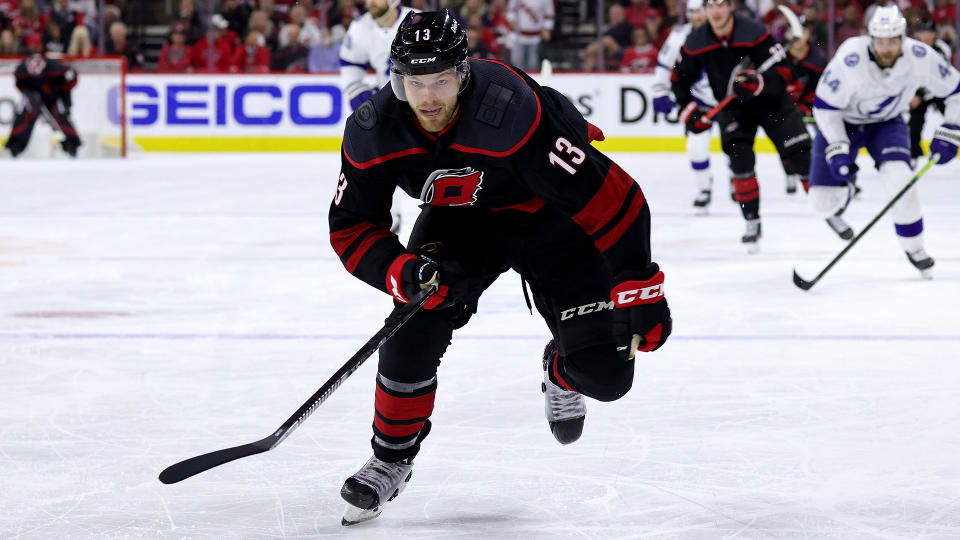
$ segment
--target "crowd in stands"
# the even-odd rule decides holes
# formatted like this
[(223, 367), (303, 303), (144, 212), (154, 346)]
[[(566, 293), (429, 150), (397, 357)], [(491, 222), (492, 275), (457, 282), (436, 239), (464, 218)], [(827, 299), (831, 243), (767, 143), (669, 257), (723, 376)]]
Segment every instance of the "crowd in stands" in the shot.
[[(363, 0), (219, 0), (216, 13), (201, 17), (196, 0), (177, 0), (167, 40), (157, 59), (146, 60), (121, 14), (126, 0), (110, 0), (100, 20), (96, 0), (0, 0), (0, 57), (24, 54), (27, 35), (40, 35), (48, 53), (80, 57), (117, 54), (126, 58), (129, 70), (155, 69), (165, 72), (234, 72), (245, 73), (338, 71), (340, 46), (349, 24), (364, 12)], [(529, 70), (539, 69), (541, 59), (570, 38), (554, 27), (556, 0), (403, 0), (417, 9), (452, 8), (466, 26), (470, 54), (475, 57), (501, 59)], [(653, 70), (658, 52), (673, 26), (682, 22), (683, 0), (607, 0), (606, 18), (596, 38), (581, 48), (574, 69), (643, 72)], [(785, 4), (802, 17), (815, 45), (827, 50), (829, 32), (826, 0), (731, 0), (739, 13), (762, 21), (781, 40), (788, 25), (776, 6)], [(931, 30), (955, 52), (958, 41), (956, 32), (957, 0), (896, 0), (913, 28)], [(834, 48), (849, 37), (865, 33), (865, 25), (877, 3), (872, 0), (834, 0)], [(104, 30), (103, 51), (96, 47)]]

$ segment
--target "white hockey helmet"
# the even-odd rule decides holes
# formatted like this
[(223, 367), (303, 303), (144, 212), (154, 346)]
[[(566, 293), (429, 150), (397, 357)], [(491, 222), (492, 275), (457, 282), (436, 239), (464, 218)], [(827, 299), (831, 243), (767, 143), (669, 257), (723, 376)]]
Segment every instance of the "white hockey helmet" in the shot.
[(906, 31), (907, 22), (896, 5), (892, 4), (887, 6), (877, 7), (868, 25), (868, 34), (872, 37), (890, 38), (904, 36)]
[(704, 6), (704, 0), (688, 0), (686, 6), (686, 11), (688, 12), (702, 10)]

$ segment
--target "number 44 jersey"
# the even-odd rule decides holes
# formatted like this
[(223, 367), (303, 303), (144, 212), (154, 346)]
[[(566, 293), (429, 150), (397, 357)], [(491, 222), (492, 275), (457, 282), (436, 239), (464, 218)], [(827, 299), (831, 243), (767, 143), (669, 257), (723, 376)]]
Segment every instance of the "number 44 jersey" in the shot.
[(874, 60), (869, 47), (872, 38), (867, 36), (848, 38), (839, 48), (827, 67), (817, 86), (814, 111), (818, 127), (828, 142), (846, 141), (847, 137), (844, 123), (860, 125), (878, 123), (895, 118), (909, 110), (911, 100), (920, 87), (927, 88), (931, 95), (946, 98), (945, 124), (960, 124), (960, 73), (932, 48), (912, 38), (903, 38), (901, 55), (890, 68), (880, 68)]
[[(426, 205), (469, 208), (504, 216), (522, 211), (534, 219), (559, 220), (575, 223), (583, 238), (601, 252), (611, 272), (644, 268), (650, 263), (649, 234), (649, 212), (644, 195), (636, 181), (589, 143), (603, 138), (601, 131), (587, 122), (567, 98), (553, 89), (541, 87), (523, 72), (497, 61), (469, 59), (470, 72), (452, 123), (439, 133), (425, 132), (406, 103), (397, 99), (389, 86), (367, 101), (347, 120), (342, 147), (342, 169), (329, 216), (332, 246), (349, 272), (383, 291), (388, 265), (405, 250), (395, 235), (389, 232), (391, 198), (396, 186)], [(529, 233), (516, 230), (516, 237)]]

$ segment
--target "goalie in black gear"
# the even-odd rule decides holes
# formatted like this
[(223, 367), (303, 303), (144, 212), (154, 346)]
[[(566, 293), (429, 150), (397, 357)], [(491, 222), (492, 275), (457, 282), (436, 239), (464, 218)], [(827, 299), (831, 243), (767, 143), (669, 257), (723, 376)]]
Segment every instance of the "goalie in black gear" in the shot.
[(52, 129), (62, 134), (61, 146), (65, 152), (74, 157), (81, 142), (73, 125), (70, 120), (71, 90), (77, 85), (77, 76), (75, 70), (67, 64), (46, 57), (39, 36), (32, 35), (27, 38), (28, 49), (31, 54), (22, 61), (15, 70), (16, 86), (24, 96), (14, 120), (12, 129), (5, 145), (14, 157), (22, 153), (26, 147), (38, 118), (42, 117), (50, 124)]
[[(410, 13), (401, 24), (391, 49), (391, 83), (367, 101), (347, 120), (342, 148), (342, 169), (329, 216), (331, 244), (349, 273), (406, 304), (426, 286), (439, 289), (380, 349), (373, 418), (373, 457), (343, 485), (341, 494), (348, 503), (345, 525), (375, 518), (383, 504), (398, 494), (412, 474), (412, 463), (428, 433), (438, 385), (437, 370), (455, 329), (465, 326), (478, 305), (483, 291), (508, 269), (515, 269), (530, 285), (534, 303), (554, 338), (542, 357), (543, 391), (550, 430), (561, 444), (573, 443), (580, 435), (585, 417), (585, 397), (611, 402), (625, 395), (633, 382), (633, 350), (652, 351), (666, 341), (673, 325), (662, 287), (664, 275), (650, 257), (650, 210), (638, 183), (589, 142), (603, 137), (561, 93), (539, 85), (520, 70), (496, 61), (468, 58), (465, 32), (451, 12)], [(406, 248), (389, 229), (391, 199), (396, 186), (424, 203)]]

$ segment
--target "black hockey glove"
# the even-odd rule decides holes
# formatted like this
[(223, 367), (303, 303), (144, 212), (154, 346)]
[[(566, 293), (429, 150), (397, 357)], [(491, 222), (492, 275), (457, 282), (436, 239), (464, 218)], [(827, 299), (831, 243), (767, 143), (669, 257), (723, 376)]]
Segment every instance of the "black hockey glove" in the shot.
[(685, 125), (687, 130), (693, 134), (701, 133), (710, 129), (712, 125), (712, 121), (704, 116), (708, 111), (700, 107), (697, 103), (692, 101), (682, 110), (679, 116), (679, 121)]
[(666, 340), (672, 331), (672, 321), (669, 308), (663, 292), (664, 275), (657, 264), (653, 263), (642, 272), (634, 271), (622, 272), (616, 276), (611, 293), (611, 300), (615, 303), (613, 333), (617, 348), (625, 361), (632, 360), (636, 350), (648, 352), (658, 349)]
[[(422, 290), (427, 288), (439, 281), (439, 267), (433, 260), (407, 253), (400, 256), (389, 267), (386, 278), (386, 289), (398, 302), (407, 303)], [(440, 285), (435, 294), (423, 305), (424, 309), (431, 309), (446, 306), (445, 301), (449, 290), (447, 286)]]
[(733, 90), (741, 100), (745, 101), (757, 96), (763, 91), (764, 85), (764, 80), (762, 75), (752, 70), (747, 70), (736, 75), (733, 84)]

